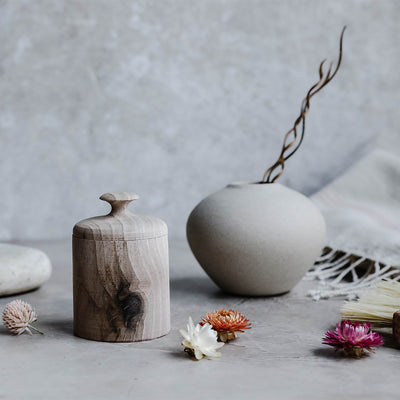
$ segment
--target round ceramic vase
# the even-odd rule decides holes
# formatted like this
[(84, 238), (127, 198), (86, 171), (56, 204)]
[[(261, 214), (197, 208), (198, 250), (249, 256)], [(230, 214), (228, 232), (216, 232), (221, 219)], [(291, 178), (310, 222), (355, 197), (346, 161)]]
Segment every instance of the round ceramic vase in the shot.
[(307, 197), (278, 183), (267, 184), (239, 182), (231, 184), (201, 201), (190, 214), (187, 224), (187, 236), (189, 244), (197, 260), (209, 276), (223, 291), (241, 295), (258, 296), (275, 295), (287, 292), (294, 287), (312, 265), (323, 249), (325, 242), (326, 229), (324, 220), (320, 212)]

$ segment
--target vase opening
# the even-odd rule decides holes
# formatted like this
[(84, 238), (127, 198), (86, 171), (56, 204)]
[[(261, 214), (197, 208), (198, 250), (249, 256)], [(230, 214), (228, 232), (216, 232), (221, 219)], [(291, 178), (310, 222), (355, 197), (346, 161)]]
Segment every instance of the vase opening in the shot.
[[(262, 184), (266, 184), (266, 182), (259, 181), (253, 182), (255, 181), (236, 181), (227, 185), (227, 187), (234, 187), (253, 186), (257, 186)], [(277, 183), (267, 183), (268, 185), (275, 184)]]

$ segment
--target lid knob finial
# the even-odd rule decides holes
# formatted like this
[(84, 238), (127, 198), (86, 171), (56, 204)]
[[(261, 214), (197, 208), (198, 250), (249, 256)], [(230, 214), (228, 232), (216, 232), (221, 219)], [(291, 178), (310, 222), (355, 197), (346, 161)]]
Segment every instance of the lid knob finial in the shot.
[(125, 212), (129, 203), (134, 200), (139, 199), (139, 197), (136, 193), (130, 192), (112, 192), (101, 195), (100, 199), (107, 202), (111, 205), (112, 209), (109, 215), (116, 215)]

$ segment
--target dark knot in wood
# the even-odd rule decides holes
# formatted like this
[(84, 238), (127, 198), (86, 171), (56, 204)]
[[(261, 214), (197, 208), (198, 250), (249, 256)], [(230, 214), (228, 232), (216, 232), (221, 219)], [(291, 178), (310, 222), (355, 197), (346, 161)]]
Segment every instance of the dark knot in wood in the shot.
[(130, 292), (128, 285), (121, 283), (117, 295), (117, 301), (118, 305), (123, 317), (124, 322), (124, 326), (128, 328), (134, 328), (143, 314), (143, 302), (140, 293)]

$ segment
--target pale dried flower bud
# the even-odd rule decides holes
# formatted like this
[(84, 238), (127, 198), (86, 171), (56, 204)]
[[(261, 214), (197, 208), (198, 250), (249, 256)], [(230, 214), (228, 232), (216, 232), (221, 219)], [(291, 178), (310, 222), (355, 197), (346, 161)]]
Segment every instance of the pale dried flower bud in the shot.
[(13, 335), (19, 335), (25, 332), (25, 331), (32, 335), (30, 328), (42, 333), (32, 326), (30, 324), (37, 320), (37, 316), (35, 312), (32, 308), (30, 304), (18, 299), (11, 302), (7, 304), (3, 312), (3, 321), (5, 326), (10, 330)]
[(207, 323), (202, 326), (199, 323), (195, 326), (191, 317), (189, 319), (187, 326), (187, 331), (183, 330), (179, 330), (184, 339), (182, 343), (185, 347), (185, 351), (196, 359), (199, 360), (205, 356), (211, 358), (216, 357), (220, 357), (221, 353), (217, 351), (220, 348), (225, 344), (217, 342), (217, 332), (211, 328), (211, 325)]

